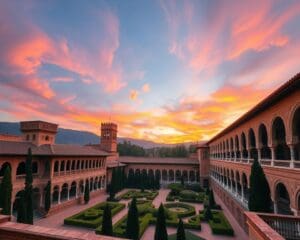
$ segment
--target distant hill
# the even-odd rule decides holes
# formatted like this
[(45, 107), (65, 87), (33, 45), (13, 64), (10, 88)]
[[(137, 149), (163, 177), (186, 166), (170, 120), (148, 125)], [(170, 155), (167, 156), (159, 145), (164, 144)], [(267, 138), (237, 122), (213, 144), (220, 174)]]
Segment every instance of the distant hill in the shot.
[[(100, 137), (97, 135), (93, 133), (85, 131), (81, 131), (69, 129), (59, 128), (58, 131), (56, 138), (56, 143), (61, 144), (77, 144), (81, 145), (90, 144), (98, 144), (100, 141)], [(145, 148), (150, 148), (166, 146), (171, 146), (175, 144), (164, 144), (152, 142), (153, 141), (144, 140), (129, 138), (118, 138), (118, 142), (129, 141), (133, 144), (135, 144)], [(0, 122), (0, 134), (6, 134), (19, 135), (21, 134), (20, 130), (20, 126), (19, 122)], [(185, 145), (189, 145), (192, 143), (185, 143)]]

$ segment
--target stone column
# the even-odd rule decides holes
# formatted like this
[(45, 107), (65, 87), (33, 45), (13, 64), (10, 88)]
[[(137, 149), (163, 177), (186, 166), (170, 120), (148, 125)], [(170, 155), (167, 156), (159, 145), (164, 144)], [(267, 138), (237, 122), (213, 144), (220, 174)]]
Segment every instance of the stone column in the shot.
[(238, 196), (238, 186), (237, 188), (238, 185), (236, 180), (235, 185), (235, 196)]
[(58, 192), (58, 204), (62, 203), (61, 202), (61, 191), (59, 187)]
[(274, 213), (277, 214), (278, 212), (277, 205), (275, 201), (274, 202)]
[(269, 149), (271, 149), (271, 166), (274, 166), (275, 154), (275, 149), (273, 146)]
[(243, 203), (244, 201), (244, 186), (241, 186), (241, 199)]
[(237, 154), (235, 150), (234, 152), (234, 160), (236, 163), (237, 159)]
[(230, 190), (232, 194), (233, 192), (233, 182), (231, 178), (230, 185)]
[(69, 199), (70, 195), (69, 197), (70, 193), (69, 195), (70, 192), (68, 188), (67, 196), (67, 200), (69, 200)]
[(251, 153), (251, 149), (247, 149), (248, 155), (248, 157), (247, 162), (250, 163)]
[(290, 168), (294, 168), (295, 154), (294, 149), (294, 145), (292, 144), (289, 145), (291, 158), (290, 164)]
[(258, 162), (261, 162), (261, 149), (259, 148), (257, 149), (258, 153)]

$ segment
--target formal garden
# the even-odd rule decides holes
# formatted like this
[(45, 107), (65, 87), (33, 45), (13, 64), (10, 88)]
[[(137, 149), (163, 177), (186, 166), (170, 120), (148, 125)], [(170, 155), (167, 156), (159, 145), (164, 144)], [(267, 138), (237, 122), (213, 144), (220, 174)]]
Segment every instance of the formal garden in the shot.
[(125, 208), (125, 204), (113, 202), (101, 202), (103, 203), (96, 204), (96, 205), (81, 212), (65, 219), (64, 220), (64, 224), (69, 225), (82, 227), (91, 228), (95, 229), (101, 225), (103, 220), (103, 215), (105, 207), (108, 205), (111, 211), (111, 215), (113, 216), (115, 215), (123, 209)]
[(117, 200), (126, 200), (134, 198), (141, 199), (154, 200), (157, 195), (158, 195), (158, 191), (156, 190), (130, 190), (125, 193), (120, 195), (121, 196), (116, 197)]

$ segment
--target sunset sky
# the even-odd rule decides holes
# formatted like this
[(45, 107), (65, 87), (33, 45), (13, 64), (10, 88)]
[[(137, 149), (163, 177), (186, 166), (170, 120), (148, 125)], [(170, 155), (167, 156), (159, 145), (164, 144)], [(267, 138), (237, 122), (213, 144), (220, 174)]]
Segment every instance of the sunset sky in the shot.
[(34, 1), (0, 1), (0, 121), (43, 120), (58, 123), (60, 127), (91, 131), (99, 135), (100, 122), (115, 121), (119, 126), (119, 136), (150, 140), (157, 142), (174, 143), (189, 141), (207, 140), (240, 116), (279, 86), (300, 71), (300, 1), (277, 0), (241, 1), (173, 1), (169, 0), (137, 1), (56, 1), (52, 0)]

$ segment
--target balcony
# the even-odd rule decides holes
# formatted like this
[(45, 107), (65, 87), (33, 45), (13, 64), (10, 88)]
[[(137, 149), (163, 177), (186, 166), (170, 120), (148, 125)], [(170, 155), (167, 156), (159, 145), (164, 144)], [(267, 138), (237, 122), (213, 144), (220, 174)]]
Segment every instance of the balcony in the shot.
[(285, 240), (283, 239), (292, 240), (300, 240), (300, 218), (298, 217), (284, 215), (272, 214), (261, 213), (249, 212), (245, 212), (249, 229), (249, 239), (252, 240), (256, 239), (257, 240), (261, 239), (268, 240)]
[[(263, 159), (259, 159), (260, 164), (263, 166), (270, 166), (274, 167), (287, 168), (300, 169), (300, 160), (281, 160)], [(225, 161), (241, 163), (245, 164), (249, 164), (251, 165), (253, 163), (254, 159), (244, 158), (219, 158), (211, 157), (210, 159), (212, 160)]]

